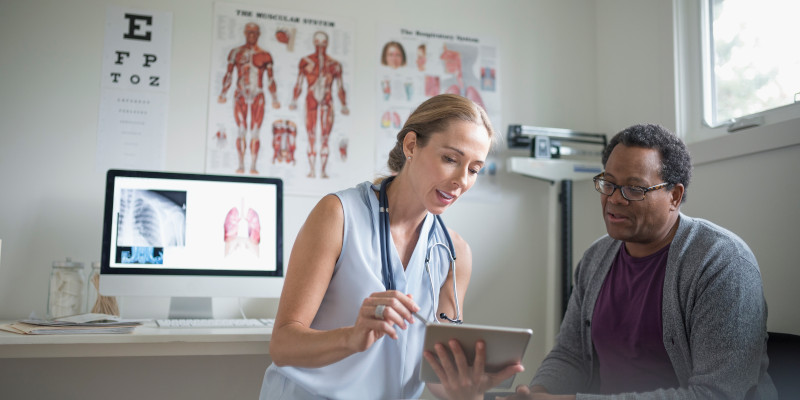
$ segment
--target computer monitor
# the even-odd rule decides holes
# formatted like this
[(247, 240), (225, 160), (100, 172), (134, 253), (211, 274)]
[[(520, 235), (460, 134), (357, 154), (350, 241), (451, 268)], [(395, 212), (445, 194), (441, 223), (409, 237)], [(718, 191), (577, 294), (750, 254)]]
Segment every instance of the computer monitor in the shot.
[(99, 291), (104, 296), (167, 296), (171, 298), (169, 318), (213, 318), (211, 298), (216, 297), (240, 297), (279, 298), (283, 283), (282, 231), (283, 211), (283, 183), (281, 179), (245, 176), (228, 176), (114, 169), (107, 171)]

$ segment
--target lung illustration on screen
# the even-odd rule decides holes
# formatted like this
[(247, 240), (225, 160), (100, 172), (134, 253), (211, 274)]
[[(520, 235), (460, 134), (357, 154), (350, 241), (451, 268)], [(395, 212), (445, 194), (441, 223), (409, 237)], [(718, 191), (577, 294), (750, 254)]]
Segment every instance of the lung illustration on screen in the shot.
[(242, 199), (241, 209), (234, 207), (229, 210), (224, 221), (224, 226), (225, 256), (228, 256), (235, 252), (249, 252), (257, 257), (259, 254), (259, 244), (261, 240), (261, 229), (259, 215), (253, 208), (246, 208), (244, 199)]
[(181, 247), (185, 245), (186, 229), (186, 191), (147, 190), (135, 189), (121, 189), (119, 208), (117, 232), (117, 262), (128, 264), (163, 264), (163, 247)]

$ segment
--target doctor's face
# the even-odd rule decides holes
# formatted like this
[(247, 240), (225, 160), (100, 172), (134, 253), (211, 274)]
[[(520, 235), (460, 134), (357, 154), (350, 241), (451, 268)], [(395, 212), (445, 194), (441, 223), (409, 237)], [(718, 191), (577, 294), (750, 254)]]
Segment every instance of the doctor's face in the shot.
[(454, 120), (445, 131), (433, 133), (425, 147), (415, 147), (411, 155), (412, 159), (407, 161), (406, 167), (411, 167), (411, 178), (414, 188), (427, 210), (435, 214), (440, 214), (473, 186), (479, 171), (484, 167), (491, 143), (486, 127), (471, 122)]

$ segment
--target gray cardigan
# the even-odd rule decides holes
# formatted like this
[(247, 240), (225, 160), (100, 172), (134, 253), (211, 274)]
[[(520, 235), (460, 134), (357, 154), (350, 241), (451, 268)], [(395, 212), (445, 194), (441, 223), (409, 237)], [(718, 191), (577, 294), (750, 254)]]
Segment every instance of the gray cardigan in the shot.
[(766, 341), (767, 308), (757, 261), (746, 243), (733, 233), (710, 222), (681, 214), (679, 225), (668, 254), (662, 304), (663, 342), (680, 384), (680, 388), (669, 388), (643, 393), (627, 393), (616, 395), (596, 395), (599, 385), (598, 365), (591, 337), (591, 326), (596, 299), (621, 242), (606, 235), (597, 240), (584, 254), (576, 269), (574, 289), (554, 347), (544, 360), (531, 383), (545, 386), (551, 394), (578, 393), (577, 399), (777, 399), (776, 389), (766, 371), (768, 363)]

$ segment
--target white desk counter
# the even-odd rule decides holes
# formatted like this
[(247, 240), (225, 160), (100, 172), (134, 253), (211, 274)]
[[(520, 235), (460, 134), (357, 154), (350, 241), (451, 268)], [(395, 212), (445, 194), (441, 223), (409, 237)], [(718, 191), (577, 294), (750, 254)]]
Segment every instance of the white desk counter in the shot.
[(128, 334), (24, 335), (0, 331), (0, 386), (3, 398), (104, 400), (108, 398), (138, 400), (149, 398), (177, 400), (218, 399), (257, 399), (264, 371), (271, 362), (268, 352), (271, 328), (164, 329), (156, 327), (153, 322), (148, 322)]
[(190, 328), (170, 329), (157, 327), (154, 322), (146, 322), (128, 334), (86, 334), (52, 335), (23, 335), (0, 331), (0, 358), (110, 357), (131, 356), (181, 356), (204, 355), (267, 355), (272, 328), (224, 328), (202, 329)]

